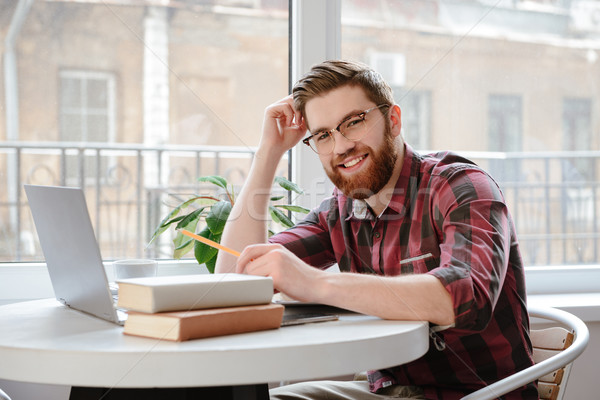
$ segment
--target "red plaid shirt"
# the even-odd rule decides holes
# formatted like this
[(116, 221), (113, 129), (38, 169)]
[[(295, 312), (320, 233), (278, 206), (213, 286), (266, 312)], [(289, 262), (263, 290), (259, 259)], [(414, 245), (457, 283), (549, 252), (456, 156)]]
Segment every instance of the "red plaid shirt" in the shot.
[[(386, 210), (376, 218), (368, 208), (364, 216), (358, 216), (357, 201), (348, 198), (337, 190), (298, 225), (271, 238), (270, 242), (283, 244), (307, 263), (316, 267), (324, 268), (337, 263), (341, 271), (395, 276), (404, 274), (427, 273), (434, 275), (442, 282), (452, 297), (456, 318), (454, 327), (437, 333), (433, 332), (429, 350), (423, 357), (412, 362), (387, 369), (368, 372), (372, 392), (391, 384), (415, 385), (424, 388), (427, 399), (458, 399), (471, 392), (532, 365), (524, 272), (514, 227), (502, 193), (493, 179), (469, 160), (448, 152), (422, 156), (406, 145), (404, 164), (391, 201)], [(502, 399), (538, 399), (535, 384), (530, 384), (506, 395)]]

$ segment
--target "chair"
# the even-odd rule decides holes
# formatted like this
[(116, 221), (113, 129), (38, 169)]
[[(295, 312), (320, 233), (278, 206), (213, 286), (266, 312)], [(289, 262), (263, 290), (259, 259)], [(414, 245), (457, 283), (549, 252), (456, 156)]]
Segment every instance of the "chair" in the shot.
[(495, 399), (502, 395), (519, 388), (533, 381), (538, 379), (538, 391), (541, 399), (559, 400), (563, 398), (572, 363), (585, 349), (589, 340), (589, 332), (585, 323), (575, 316), (562, 310), (530, 306), (528, 307), (530, 317), (541, 318), (561, 323), (566, 326), (569, 330), (557, 326), (550, 328), (530, 331), (533, 348), (534, 365), (468, 395), (461, 400), (482, 400)]
[(11, 399), (1, 388), (0, 391), (0, 400), (11, 400)]

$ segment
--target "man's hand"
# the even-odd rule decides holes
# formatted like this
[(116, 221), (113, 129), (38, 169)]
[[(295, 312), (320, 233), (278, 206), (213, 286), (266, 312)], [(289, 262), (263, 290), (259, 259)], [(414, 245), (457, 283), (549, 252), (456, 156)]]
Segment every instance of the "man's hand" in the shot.
[(302, 138), (307, 130), (305, 122), (300, 113), (294, 108), (293, 97), (290, 95), (269, 106), (265, 110), (263, 125), (263, 130), (259, 148), (269, 151), (271, 156), (280, 157), (288, 150), (295, 146)]
[[(266, 221), (271, 189), (277, 168), (283, 155), (300, 141), (306, 130), (306, 126), (300, 113), (295, 109), (292, 96), (288, 96), (265, 108), (262, 136), (246, 182), (231, 211), (221, 239), (221, 244), (235, 248), (240, 248), (257, 243), (265, 243), (267, 239), (267, 230)], [(217, 273), (231, 272), (235, 267), (235, 260), (233, 256), (220, 252), (215, 269)]]
[(295, 299), (301, 301), (316, 301), (317, 294), (314, 289), (316, 281), (324, 272), (308, 265), (284, 247), (278, 244), (259, 244), (246, 247), (240, 256), (237, 262), (236, 272), (262, 276), (267, 276), (273, 278), (274, 288)]
[(435, 276), (427, 274), (420, 274), (390, 277), (369, 274), (349, 273), (331, 273), (309, 266), (280, 244), (260, 244), (247, 246), (238, 259), (235, 272), (272, 277), (274, 288), (299, 301), (321, 303), (387, 319), (400, 320), (425, 320), (440, 325), (451, 325), (455, 319), (452, 301), (449, 293)]

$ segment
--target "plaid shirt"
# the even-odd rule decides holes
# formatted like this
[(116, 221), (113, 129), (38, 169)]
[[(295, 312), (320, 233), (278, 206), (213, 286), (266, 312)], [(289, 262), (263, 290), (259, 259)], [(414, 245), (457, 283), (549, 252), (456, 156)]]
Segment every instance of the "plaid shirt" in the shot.
[[(436, 276), (450, 293), (456, 317), (454, 327), (436, 333), (431, 329), (430, 348), (424, 356), (410, 363), (378, 371), (369, 371), (368, 377), (372, 391), (394, 384), (422, 386), (428, 399), (458, 399), (471, 392), (532, 365), (531, 348), (523, 266), (513, 224), (501, 191), (493, 179), (470, 161), (449, 152), (421, 156), (406, 145), (404, 163), (390, 203), (381, 216), (374, 216), (364, 201), (351, 200), (337, 190), (298, 225), (271, 238), (270, 242), (283, 244), (308, 264), (322, 268), (338, 263), (341, 271), (395, 276), (404, 274), (427, 273)], [(538, 399), (536, 385), (531, 384), (505, 395), (503, 399)]]

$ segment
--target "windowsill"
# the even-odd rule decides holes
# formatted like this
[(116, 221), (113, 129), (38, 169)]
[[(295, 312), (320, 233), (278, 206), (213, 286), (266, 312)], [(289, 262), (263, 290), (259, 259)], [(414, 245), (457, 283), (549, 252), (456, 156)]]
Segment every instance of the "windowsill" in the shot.
[(586, 322), (600, 322), (600, 293), (563, 293), (559, 294), (538, 294), (528, 295), (528, 303), (532, 305), (541, 306), (548, 306), (560, 309), (571, 313)]
[[(528, 293), (528, 303), (537, 305), (556, 307), (572, 313), (587, 322), (600, 322), (600, 266), (596, 265), (589, 266), (566, 266), (532, 267), (526, 268), (526, 274)], [(18, 301), (22, 301), (53, 297), (54, 295), (45, 263), (1, 263), (0, 268), (0, 305)], [(165, 260), (159, 262), (158, 275), (165, 275), (207, 273), (205, 266), (200, 266), (193, 260)], [(105, 265), (108, 281), (113, 280), (112, 266), (107, 261)]]
[[(54, 294), (49, 276), (46, 268), (46, 264), (41, 262), (25, 262), (23, 263), (0, 263), (0, 305), (13, 302), (40, 299), (54, 297)], [(195, 260), (159, 260), (158, 265), (158, 276), (207, 273), (205, 266), (199, 266)], [(104, 263), (108, 281), (114, 281), (114, 276), (111, 262)]]

